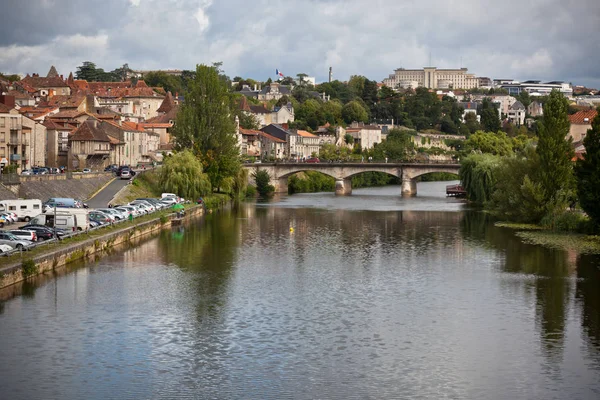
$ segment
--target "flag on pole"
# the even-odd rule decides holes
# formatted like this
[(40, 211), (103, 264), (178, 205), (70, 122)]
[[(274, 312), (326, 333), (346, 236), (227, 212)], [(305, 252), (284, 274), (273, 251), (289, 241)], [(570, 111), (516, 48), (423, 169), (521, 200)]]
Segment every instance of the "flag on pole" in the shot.
[(276, 75), (281, 76), (279, 77), (284, 77), (284, 74), (282, 72), (277, 69), (276, 70)]

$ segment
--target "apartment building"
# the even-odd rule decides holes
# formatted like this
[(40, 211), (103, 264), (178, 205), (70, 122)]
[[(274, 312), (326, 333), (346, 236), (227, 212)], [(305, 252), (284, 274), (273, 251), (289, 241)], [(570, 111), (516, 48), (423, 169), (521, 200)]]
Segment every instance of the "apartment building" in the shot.
[(424, 87), (432, 89), (447, 89), (451, 88), (458, 89), (471, 89), (478, 88), (480, 84), (480, 79), (473, 74), (469, 73), (467, 68), (453, 69), (439, 69), (435, 67), (425, 67), (422, 69), (408, 69), (400, 68), (395, 70), (394, 74), (389, 75), (389, 77), (383, 80), (383, 84), (393, 89)]

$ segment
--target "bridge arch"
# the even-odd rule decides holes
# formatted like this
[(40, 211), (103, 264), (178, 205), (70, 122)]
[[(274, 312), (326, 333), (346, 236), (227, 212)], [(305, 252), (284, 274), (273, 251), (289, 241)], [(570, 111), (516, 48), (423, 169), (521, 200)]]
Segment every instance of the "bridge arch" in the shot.
[(456, 164), (432, 163), (418, 163), (414, 164), (406, 163), (318, 163), (311, 164), (307, 163), (274, 163), (272, 164), (261, 164), (245, 165), (244, 167), (255, 171), (266, 170), (269, 174), (277, 192), (282, 193), (288, 191), (287, 181), (289, 176), (303, 171), (317, 171), (336, 179), (336, 195), (348, 195), (352, 193), (352, 177), (365, 172), (381, 172), (402, 179), (402, 196), (416, 196), (416, 183), (415, 178), (433, 172), (450, 172), (458, 175), (460, 165)]

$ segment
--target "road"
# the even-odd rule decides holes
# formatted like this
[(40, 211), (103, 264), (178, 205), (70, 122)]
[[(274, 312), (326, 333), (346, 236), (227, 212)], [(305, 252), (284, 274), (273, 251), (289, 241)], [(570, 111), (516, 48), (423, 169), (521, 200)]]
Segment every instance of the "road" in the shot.
[(129, 180), (122, 180), (117, 178), (113, 181), (107, 186), (99, 192), (91, 199), (85, 202), (89, 205), (89, 208), (102, 208), (107, 207), (109, 203), (113, 198), (118, 191), (122, 188), (128, 184)]

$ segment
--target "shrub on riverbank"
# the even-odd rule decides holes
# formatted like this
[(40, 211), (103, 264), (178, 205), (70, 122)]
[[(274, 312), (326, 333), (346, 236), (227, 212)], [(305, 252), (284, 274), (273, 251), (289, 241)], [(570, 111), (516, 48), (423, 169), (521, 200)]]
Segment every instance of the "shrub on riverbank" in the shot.
[(331, 177), (315, 171), (305, 171), (305, 172), (293, 175), (288, 180), (288, 194), (301, 193), (326, 192), (331, 192), (335, 190), (335, 179)]
[(273, 194), (275, 190), (274, 186), (270, 184), (270, 176), (266, 170), (259, 170), (253, 174), (254, 180), (255, 178), (257, 192), (262, 196), (269, 196)]

